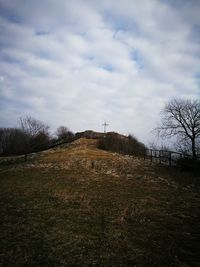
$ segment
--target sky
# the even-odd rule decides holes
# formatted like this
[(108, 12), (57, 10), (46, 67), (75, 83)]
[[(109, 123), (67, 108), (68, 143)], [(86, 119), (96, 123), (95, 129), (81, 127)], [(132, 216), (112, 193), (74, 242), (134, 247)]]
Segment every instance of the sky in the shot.
[(20, 117), (28, 115), (47, 123), (54, 132), (58, 126), (63, 125), (68, 127), (75, 132), (87, 130), (103, 131), (102, 123), (106, 120), (109, 124), (108, 131), (113, 131), (125, 134), (132, 134), (146, 144), (155, 138), (151, 132), (160, 121), (160, 111), (169, 100), (173, 98), (200, 99), (200, 0), (195, 0), (67, 0), (0, 0), (0, 127), (15, 127)]

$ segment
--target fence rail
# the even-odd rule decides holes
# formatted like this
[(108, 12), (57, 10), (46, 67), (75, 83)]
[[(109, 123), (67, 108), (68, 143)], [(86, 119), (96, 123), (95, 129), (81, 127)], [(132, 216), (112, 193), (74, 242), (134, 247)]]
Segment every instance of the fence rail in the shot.
[[(177, 165), (178, 161), (186, 156), (181, 153), (180, 153), (172, 151), (156, 150), (152, 149), (148, 149), (145, 151), (144, 158), (145, 159), (150, 159), (152, 163), (153, 161), (156, 162), (161, 163), (166, 165), (173, 166)], [(187, 158), (192, 158), (189, 156), (187, 156)]]

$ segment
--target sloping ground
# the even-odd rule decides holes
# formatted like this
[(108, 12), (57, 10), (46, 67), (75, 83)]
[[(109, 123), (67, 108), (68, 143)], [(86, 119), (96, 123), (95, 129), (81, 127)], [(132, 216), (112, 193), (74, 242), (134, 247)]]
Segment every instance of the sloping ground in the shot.
[(35, 154), (27, 163), (21, 163), (0, 168), (0, 209), (1, 213), (0, 222), (0, 266), (119, 266), (200, 266), (199, 250), (200, 234), (199, 220), (200, 197), (197, 185), (179, 182), (191, 178), (189, 174), (183, 175), (143, 160), (100, 150), (96, 148), (97, 140), (87, 139), (79, 139), (72, 143), (43, 152)]
[(28, 168), (27, 167), (43, 168), (64, 169), (69, 170), (86, 169), (93, 172), (102, 173), (118, 176), (121, 175), (130, 177), (135, 174), (137, 177), (141, 170), (148, 169), (150, 165), (149, 162), (145, 162), (140, 159), (134, 158), (129, 156), (121, 155), (117, 153), (113, 153), (98, 149), (97, 146), (98, 140), (92, 139), (81, 138), (71, 143), (62, 145), (56, 148), (52, 149), (36, 154), (34, 163), (28, 164), (22, 167)]

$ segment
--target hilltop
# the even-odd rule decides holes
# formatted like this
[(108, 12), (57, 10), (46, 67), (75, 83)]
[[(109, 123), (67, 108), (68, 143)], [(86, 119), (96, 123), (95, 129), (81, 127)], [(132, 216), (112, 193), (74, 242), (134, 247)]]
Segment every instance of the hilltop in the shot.
[(105, 134), (101, 132), (97, 132), (92, 130), (87, 130), (82, 132), (78, 132), (74, 135), (76, 135), (76, 137), (81, 138), (86, 138), (97, 139), (102, 138)]
[(129, 138), (125, 135), (120, 134), (116, 132), (108, 132), (106, 133), (98, 132), (91, 130), (87, 130), (82, 132), (78, 132), (74, 135), (78, 138), (82, 138), (95, 139), (101, 139), (101, 138), (106, 136), (106, 135), (110, 136), (108, 135), (113, 135), (118, 137), (119, 138), (125, 139)]
[(118, 266), (200, 266), (198, 246), (200, 230), (199, 225), (199, 208), (200, 200), (198, 188), (193, 183), (189, 183), (190, 176), (180, 174), (141, 158), (105, 151), (98, 148), (98, 139), (80, 138), (71, 143), (60, 145), (45, 151), (33, 154), (28, 158), (27, 162), (1, 167), (0, 174), (1, 201), (0, 210), (2, 215), (0, 223), (1, 253), (0, 266)]

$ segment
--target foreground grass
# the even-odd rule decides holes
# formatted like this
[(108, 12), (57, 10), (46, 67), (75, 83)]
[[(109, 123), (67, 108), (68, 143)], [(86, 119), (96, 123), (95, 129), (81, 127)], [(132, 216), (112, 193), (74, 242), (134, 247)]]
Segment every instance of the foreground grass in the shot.
[(3, 167), (0, 172), (0, 260), (0, 266), (127, 266), (200, 266), (199, 250), (200, 232), (199, 220), (200, 216), (199, 210), (200, 198), (199, 192), (194, 186), (173, 182), (173, 173), (168, 173), (163, 169), (155, 169), (140, 171), (140, 176), (131, 177), (100, 174), (83, 169), (71, 170), (40, 168), (21, 168), (17, 166), (14, 170), (10, 167)]

